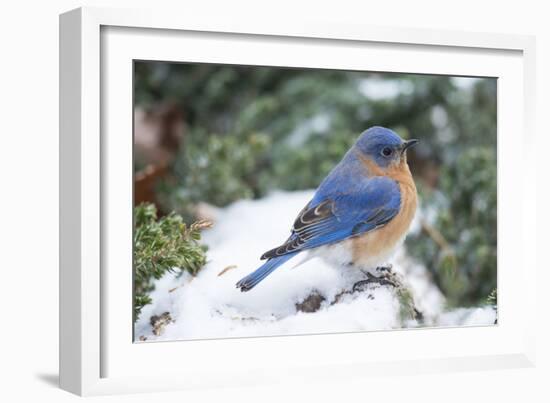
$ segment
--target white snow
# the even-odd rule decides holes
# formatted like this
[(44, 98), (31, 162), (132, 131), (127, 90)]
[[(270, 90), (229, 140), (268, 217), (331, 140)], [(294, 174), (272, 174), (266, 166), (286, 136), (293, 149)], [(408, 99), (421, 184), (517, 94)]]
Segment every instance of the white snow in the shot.
[(461, 89), (466, 89), (468, 90), (475, 86), (478, 82), (482, 80), (481, 78), (477, 77), (451, 77), (451, 80), (453, 84), (457, 87)]
[(460, 308), (453, 311), (443, 313), (439, 318), (438, 323), (441, 326), (477, 326), (495, 324), (496, 316), (496, 312), (494, 308), (490, 306), (484, 306), (486, 307), (470, 308)]
[(392, 99), (401, 94), (408, 95), (412, 93), (414, 88), (411, 82), (403, 80), (387, 80), (377, 77), (373, 77), (360, 80), (358, 90), (367, 98), (371, 100), (381, 100)]
[(298, 147), (305, 143), (309, 139), (312, 134), (319, 133), (325, 133), (329, 130), (331, 123), (331, 119), (329, 115), (325, 113), (320, 113), (315, 115), (311, 118), (306, 120), (297, 126), (290, 134), (287, 140), (286, 139), (288, 145), (294, 147)]
[[(318, 258), (313, 258), (296, 267), (303, 257), (298, 255), (279, 268), (251, 291), (243, 293), (234, 286), (237, 281), (260, 266), (262, 262), (259, 258), (263, 252), (281, 243), (287, 238), (294, 218), (312, 196), (312, 191), (276, 192), (259, 201), (242, 200), (218, 211), (214, 227), (203, 233), (203, 242), (209, 247), (207, 255), (209, 261), (197, 276), (169, 274), (156, 282), (156, 287), (152, 294), (153, 303), (144, 308), (135, 326), (135, 340), (171, 340), (324, 333), (395, 329), (407, 326), (420, 326), (416, 320), (403, 320), (400, 315), (400, 304), (393, 288), (373, 286), (366, 292), (344, 295), (336, 303), (332, 303), (342, 290), (351, 288), (354, 283), (365, 276), (356, 269), (330, 266)], [(488, 308), (443, 313), (445, 298), (432, 282), (425, 267), (409, 258), (402, 247), (392, 261), (394, 271), (402, 275), (413, 294), (416, 307), (424, 313), (424, 326), (444, 326), (493, 324), (496, 312)], [(295, 306), (311, 294), (314, 289), (325, 298), (319, 310), (312, 313), (298, 312)], [(174, 322), (167, 325), (160, 336), (153, 335), (149, 319), (152, 315), (158, 315), (169, 311)], [(219, 275), (227, 267), (226, 273)]]

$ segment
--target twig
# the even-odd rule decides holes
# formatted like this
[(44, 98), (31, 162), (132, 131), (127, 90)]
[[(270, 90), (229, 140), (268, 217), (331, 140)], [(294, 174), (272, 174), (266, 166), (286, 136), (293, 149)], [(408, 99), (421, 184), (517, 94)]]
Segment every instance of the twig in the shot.
[(230, 265), (226, 267), (217, 275), (219, 277), (226, 273), (227, 272), (233, 269), (237, 268), (237, 265)]

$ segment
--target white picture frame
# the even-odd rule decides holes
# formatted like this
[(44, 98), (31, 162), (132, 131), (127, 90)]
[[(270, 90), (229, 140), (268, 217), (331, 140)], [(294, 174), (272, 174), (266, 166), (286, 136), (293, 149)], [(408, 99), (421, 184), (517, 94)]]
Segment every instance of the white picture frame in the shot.
[[(385, 373), (394, 374), (534, 366), (535, 298), (535, 250), (535, 175), (526, 176), (504, 161), (511, 152), (526, 159), (535, 146), (533, 130), (534, 74), (534, 38), (527, 36), (345, 25), (326, 22), (295, 24), (277, 21), (236, 19), (216, 20), (149, 10), (120, 10), (83, 7), (60, 16), (60, 386), (78, 395), (91, 395), (223, 386), (240, 386), (274, 382), (295, 382), (310, 379), (325, 380)], [(127, 277), (129, 257), (131, 263), (131, 186), (131, 72), (128, 62), (134, 59), (217, 62), (246, 64), (316, 66), (348, 69), (493, 76), (499, 78), (498, 109), (499, 325), (493, 327), (407, 330), (403, 331), (132, 344), (131, 323), (125, 321), (131, 313), (131, 277)], [(392, 345), (391, 351), (378, 348), (363, 352), (360, 345)], [(137, 361), (146, 362), (154, 371), (135, 371)], [(245, 346), (251, 352), (245, 358), (239, 352)], [(325, 61), (326, 53), (339, 56)]]

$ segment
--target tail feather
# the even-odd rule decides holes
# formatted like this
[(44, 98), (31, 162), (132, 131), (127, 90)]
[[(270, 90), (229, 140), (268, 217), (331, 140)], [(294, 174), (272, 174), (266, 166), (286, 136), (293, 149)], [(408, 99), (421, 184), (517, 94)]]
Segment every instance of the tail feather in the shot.
[(271, 273), (280, 266), (294, 256), (293, 253), (270, 259), (257, 269), (255, 271), (241, 279), (236, 285), (243, 293), (250, 290), (263, 280)]

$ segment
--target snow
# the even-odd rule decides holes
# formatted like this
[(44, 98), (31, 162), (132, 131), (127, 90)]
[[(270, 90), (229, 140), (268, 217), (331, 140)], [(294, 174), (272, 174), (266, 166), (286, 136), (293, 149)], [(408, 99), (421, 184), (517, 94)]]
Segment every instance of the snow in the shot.
[(443, 313), (440, 317), (438, 323), (441, 326), (477, 326), (495, 324), (496, 316), (496, 312), (494, 308), (490, 306), (484, 306), (486, 307), (470, 308), (460, 308), (453, 311)]
[(294, 131), (291, 132), (287, 140), (288, 145), (294, 147), (298, 147), (305, 143), (313, 133), (325, 133), (329, 130), (331, 123), (331, 119), (329, 115), (325, 113), (315, 114), (312, 118), (306, 120), (297, 126)]
[(373, 77), (360, 80), (359, 85), (359, 91), (367, 98), (374, 101), (392, 99), (401, 94), (408, 95), (412, 93), (414, 88), (411, 82), (403, 80), (387, 80), (377, 77)]
[[(432, 283), (425, 267), (407, 256), (405, 249), (401, 248), (392, 260), (393, 271), (401, 275), (412, 294), (416, 307), (424, 314), (424, 323), (410, 318), (402, 318), (402, 311), (397, 292), (390, 286), (369, 285), (367, 291), (337, 296), (344, 290), (351, 290), (354, 283), (365, 278), (357, 269), (332, 266), (315, 257), (297, 266), (304, 258), (299, 255), (288, 261), (251, 291), (243, 293), (234, 286), (237, 281), (257, 268), (261, 263), (259, 258), (263, 252), (283, 242), (288, 236), (290, 227), (296, 215), (311, 198), (313, 191), (275, 192), (260, 200), (242, 200), (218, 211), (214, 227), (203, 233), (203, 241), (209, 248), (207, 253), (208, 263), (197, 276), (168, 274), (156, 282), (152, 296), (153, 304), (144, 307), (135, 327), (136, 340), (171, 340), (309, 334), (395, 329), (404, 327), (494, 324), (496, 312), (491, 308), (465, 309), (444, 313), (445, 300), (438, 288)], [(320, 309), (310, 313), (297, 311), (296, 305), (315, 292), (323, 296)], [(153, 335), (149, 317), (169, 312), (173, 320), (160, 335)]]
[(475, 77), (451, 77), (451, 80), (454, 85), (459, 88), (468, 90), (474, 87), (478, 82), (482, 80), (481, 78)]

